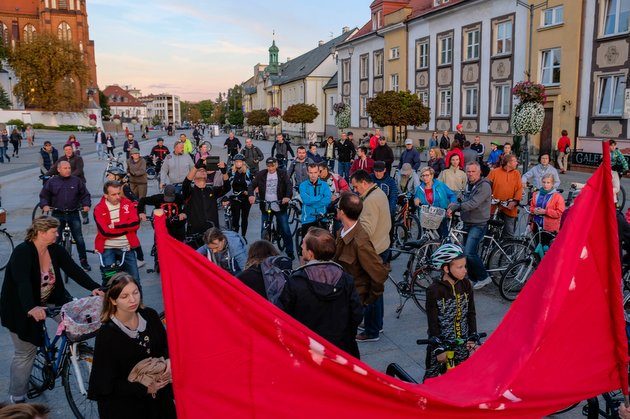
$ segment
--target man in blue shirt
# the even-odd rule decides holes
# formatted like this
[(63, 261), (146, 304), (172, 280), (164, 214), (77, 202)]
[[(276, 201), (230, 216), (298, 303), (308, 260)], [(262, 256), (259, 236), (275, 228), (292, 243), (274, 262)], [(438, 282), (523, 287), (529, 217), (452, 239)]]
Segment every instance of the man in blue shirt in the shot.
[(396, 209), (399, 192), (395, 179), (392, 178), (386, 170), (386, 164), (382, 161), (378, 161), (374, 163), (374, 172), (371, 176), (373, 180), (384, 193), (388, 197), (390, 213), (393, 217), (396, 213)]
[(319, 177), (319, 168), (317, 164), (311, 163), (307, 167), (308, 175), (308, 179), (302, 182), (299, 186), (299, 192), (303, 204), (302, 208), (301, 221), (302, 226), (301, 233), (303, 238), (311, 226), (320, 226), (321, 224), (317, 219), (317, 215), (322, 215), (326, 213), (327, 206), (331, 203), (332, 194), (330, 189), (326, 182), (322, 181)]
[(401, 154), (400, 161), (398, 166), (399, 170), (403, 164), (408, 163), (411, 165), (414, 171), (418, 170), (420, 166), (420, 154), (413, 146), (413, 140), (407, 139), (405, 142), (405, 151)]

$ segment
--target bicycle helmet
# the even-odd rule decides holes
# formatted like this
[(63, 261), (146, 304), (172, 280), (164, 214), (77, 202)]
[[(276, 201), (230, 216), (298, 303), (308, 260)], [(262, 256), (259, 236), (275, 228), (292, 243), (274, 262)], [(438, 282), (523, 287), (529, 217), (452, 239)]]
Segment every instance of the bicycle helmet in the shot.
[(116, 176), (122, 178), (126, 176), (126, 172), (122, 169), (120, 167), (114, 166), (110, 168), (107, 171), (108, 174), (111, 174)]
[(462, 249), (460, 246), (448, 243), (441, 246), (432, 254), (431, 259), (431, 263), (435, 269), (441, 269), (444, 265), (449, 263), (454, 260), (460, 258), (464, 254)]
[(245, 159), (244, 155), (243, 155), (239, 153), (233, 156), (235, 157), (231, 158), (235, 161), (238, 160), (244, 161)]

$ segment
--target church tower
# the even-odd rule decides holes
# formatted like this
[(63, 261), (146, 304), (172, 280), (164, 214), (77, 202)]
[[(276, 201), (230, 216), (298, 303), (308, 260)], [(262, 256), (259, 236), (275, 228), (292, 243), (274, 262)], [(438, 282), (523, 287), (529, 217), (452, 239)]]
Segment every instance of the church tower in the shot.
[(278, 59), (279, 49), (276, 45), (274, 39), (269, 49), (269, 64), (266, 70), (269, 74), (273, 74), (275, 75), (279, 73), (279, 61)]

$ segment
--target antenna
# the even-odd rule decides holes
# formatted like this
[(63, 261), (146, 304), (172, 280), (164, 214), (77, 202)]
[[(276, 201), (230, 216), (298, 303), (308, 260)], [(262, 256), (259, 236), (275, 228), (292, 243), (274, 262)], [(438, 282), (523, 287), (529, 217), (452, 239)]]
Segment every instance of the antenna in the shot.
[(328, 33), (330, 33), (330, 37), (331, 39), (334, 38), (334, 34), (331, 30), (331, 32)]

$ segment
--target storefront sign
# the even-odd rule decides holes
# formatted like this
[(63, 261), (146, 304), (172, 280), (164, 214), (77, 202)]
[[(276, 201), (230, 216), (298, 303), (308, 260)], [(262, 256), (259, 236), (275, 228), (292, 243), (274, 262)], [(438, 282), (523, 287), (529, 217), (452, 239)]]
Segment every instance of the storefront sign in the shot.
[[(596, 167), (600, 165), (602, 158), (602, 153), (592, 153), (580, 151), (572, 152), (572, 163), (580, 165), (592, 167)], [(630, 156), (624, 155), (625, 159), (630, 164)]]

